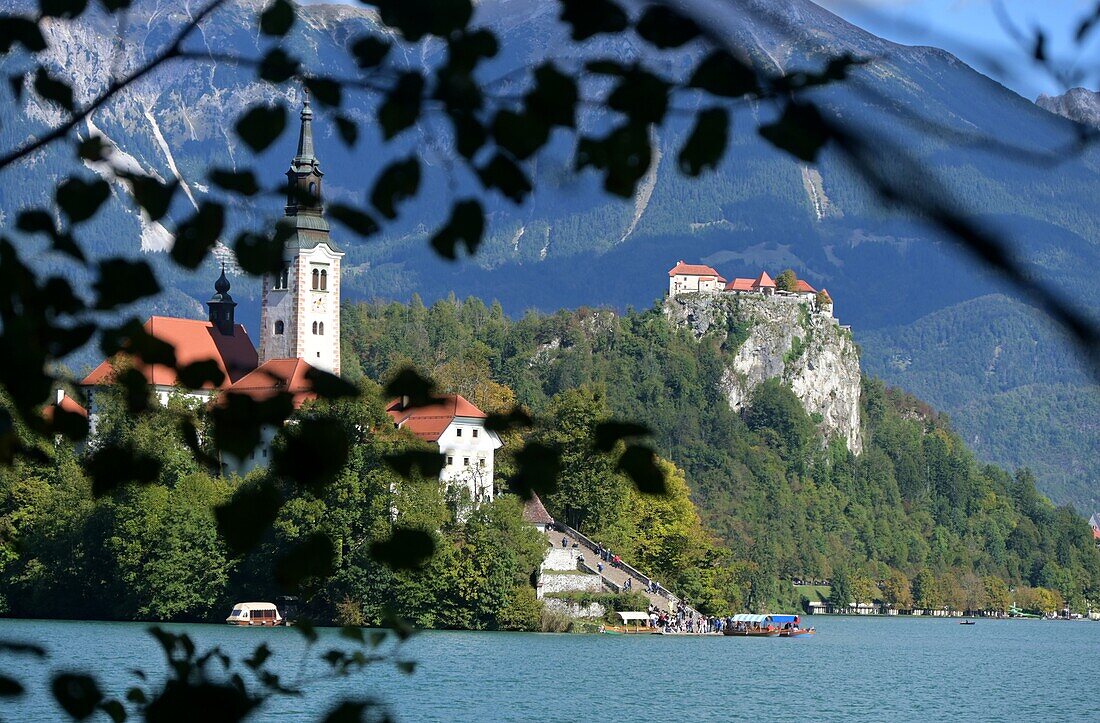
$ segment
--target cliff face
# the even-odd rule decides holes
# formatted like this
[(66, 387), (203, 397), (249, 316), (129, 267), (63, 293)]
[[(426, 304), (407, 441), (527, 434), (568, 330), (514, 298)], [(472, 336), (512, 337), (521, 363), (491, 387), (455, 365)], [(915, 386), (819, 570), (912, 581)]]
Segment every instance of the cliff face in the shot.
[(697, 339), (716, 334), (725, 342), (731, 353), (722, 384), (731, 408), (740, 411), (758, 385), (770, 378), (778, 378), (789, 385), (826, 438), (843, 440), (851, 452), (861, 454), (863, 444), (860, 409), (861, 376), (857, 349), (850, 332), (829, 315), (811, 311), (809, 303), (783, 298), (725, 294), (691, 294), (667, 299), (664, 312), (671, 322), (688, 327)]
[(1061, 95), (1053, 96), (1042, 94), (1037, 98), (1036, 104), (1044, 109), (1079, 123), (1100, 128), (1100, 92), (1091, 91), (1084, 88), (1074, 88)]

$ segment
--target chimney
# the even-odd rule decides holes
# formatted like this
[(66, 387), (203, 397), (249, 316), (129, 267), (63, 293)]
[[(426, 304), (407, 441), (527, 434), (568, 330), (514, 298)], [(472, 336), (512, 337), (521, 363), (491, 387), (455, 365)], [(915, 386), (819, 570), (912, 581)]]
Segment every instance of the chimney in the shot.
[(56, 391), (56, 397), (55, 404), (59, 406), (63, 401), (66, 395), (64, 388), (58, 388)]

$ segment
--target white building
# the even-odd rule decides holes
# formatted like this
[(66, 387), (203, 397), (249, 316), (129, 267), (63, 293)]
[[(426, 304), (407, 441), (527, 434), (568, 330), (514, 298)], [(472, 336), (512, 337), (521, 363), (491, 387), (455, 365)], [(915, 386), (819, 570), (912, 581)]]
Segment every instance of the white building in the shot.
[(503, 444), (496, 433), (485, 428), (486, 414), (460, 395), (448, 395), (427, 406), (409, 407), (407, 398), (395, 400), (388, 405), (387, 411), (398, 428), (409, 430), (425, 441), (437, 443), (440, 452), (445, 458), (439, 481), (452, 489), (467, 490), (471, 502), (477, 503), (491, 501), (494, 491), (494, 454)]
[(669, 296), (673, 297), (680, 294), (704, 292), (717, 292), (722, 290), (726, 280), (716, 270), (709, 266), (688, 264), (681, 260), (668, 272), (669, 280)]

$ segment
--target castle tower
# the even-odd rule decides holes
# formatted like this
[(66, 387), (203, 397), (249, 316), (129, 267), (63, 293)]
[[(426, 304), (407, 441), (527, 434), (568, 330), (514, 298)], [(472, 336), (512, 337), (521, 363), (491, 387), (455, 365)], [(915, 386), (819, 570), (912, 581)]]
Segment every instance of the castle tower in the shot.
[(297, 152), (287, 172), (287, 201), (284, 217), (279, 221), (278, 234), (284, 240), (284, 268), (280, 274), (266, 274), (263, 279), (259, 364), (274, 359), (301, 358), (313, 366), (335, 374), (340, 374), (340, 263), (344, 252), (330, 239), (330, 227), (323, 215), (322, 172), (314, 151), (312, 127), (313, 115), (307, 94), (301, 113), (301, 125)]
[(215, 283), (215, 293), (207, 303), (209, 322), (224, 336), (233, 336), (235, 327), (235, 310), (236, 304), (229, 293), (230, 283), (225, 273), (225, 268), (223, 263), (220, 277)]

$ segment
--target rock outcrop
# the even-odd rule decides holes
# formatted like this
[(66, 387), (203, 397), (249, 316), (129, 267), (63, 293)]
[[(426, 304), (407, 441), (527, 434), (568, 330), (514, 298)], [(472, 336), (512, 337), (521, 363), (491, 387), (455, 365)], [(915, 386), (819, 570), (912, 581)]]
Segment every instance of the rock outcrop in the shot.
[(1036, 99), (1036, 104), (1044, 109), (1067, 118), (1078, 123), (1100, 128), (1100, 93), (1083, 88), (1074, 88), (1061, 95), (1053, 96), (1042, 94)]
[(722, 294), (689, 294), (667, 299), (664, 310), (670, 321), (688, 327), (697, 339), (718, 334), (731, 353), (722, 383), (731, 408), (739, 412), (749, 400), (756, 387), (768, 379), (777, 378), (788, 384), (818, 426), (825, 439), (841, 439), (852, 453), (861, 454), (863, 446), (860, 407), (861, 375), (857, 348), (848, 329), (839, 325), (831, 315), (814, 311), (809, 302), (786, 297)]

